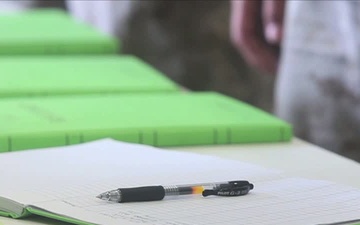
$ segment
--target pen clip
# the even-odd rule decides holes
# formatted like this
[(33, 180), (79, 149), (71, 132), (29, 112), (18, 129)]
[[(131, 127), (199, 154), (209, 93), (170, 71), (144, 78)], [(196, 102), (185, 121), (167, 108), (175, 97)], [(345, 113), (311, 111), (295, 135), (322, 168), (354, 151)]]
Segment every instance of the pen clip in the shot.
[(242, 196), (248, 194), (250, 190), (252, 190), (254, 186), (250, 183), (247, 181), (233, 181), (226, 184), (221, 185), (218, 189), (208, 190), (204, 190), (201, 194), (205, 197), (211, 195), (222, 196), (229, 197), (238, 196)]

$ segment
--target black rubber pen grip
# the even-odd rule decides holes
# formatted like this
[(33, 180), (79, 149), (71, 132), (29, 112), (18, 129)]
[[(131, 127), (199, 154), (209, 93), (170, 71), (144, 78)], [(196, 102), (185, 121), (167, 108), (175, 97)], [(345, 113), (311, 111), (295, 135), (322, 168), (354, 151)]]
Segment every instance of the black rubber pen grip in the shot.
[(153, 201), (162, 200), (165, 196), (165, 191), (163, 187), (161, 186), (147, 186), (147, 187), (127, 188), (120, 188), (121, 196), (120, 203), (125, 202), (134, 202), (149, 201)]

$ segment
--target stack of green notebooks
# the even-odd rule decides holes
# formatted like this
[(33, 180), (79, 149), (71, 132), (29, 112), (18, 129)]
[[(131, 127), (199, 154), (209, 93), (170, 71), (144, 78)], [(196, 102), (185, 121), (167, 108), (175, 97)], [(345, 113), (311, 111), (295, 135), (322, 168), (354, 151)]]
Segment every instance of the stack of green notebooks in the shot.
[[(242, 102), (219, 94), (209, 92), (199, 93), (185, 93), (173, 82), (163, 74), (135, 56), (109, 54), (103, 55), (99, 53), (115, 53), (118, 46), (116, 41), (99, 33), (93, 28), (76, 22), (65, 12), (54, 10), (38, 10), (19, 14), (0, 15), (0, 30), (2, 34), (0, 41), (0, 86), (0, 152), (69, 145), (110, 137), (117, 140), (159, 146), (209, 145), (242, 143), (277, 142), (289, 141), (292, 136), (291, 126), (269, 114)], [(49, 58), (48, 54), (56, 54)]]
[(92, 27), (76, 21), (69, 15), (63, 11), (59, 10), (33, 10), (28, 12), (16, 13), (0, 14), (0, 31), (1, 35), (0, 42), (0, 55), (27, 55), (44, 54), (48, 55), (59, 54), (112, 54), (118, 52), (121, 44), (114, 38), (103, 34)]
[(0, 148), (2, 152), (20, 150), (32, 148), (37, 148), (75, 144), (109, 137), (117, 140), (159, 146), (211, 145), (241, 143), (268, 142), (281, 142), (291, 140), (291, 127), (286, 123), (272, 116), (253, 107), (228, 97), (215, 93), (192, 93), (170, 92), (165, 94), (161, 93), (122, 95), (86, 95), (66, 97), (38, 98), (27, 98), (7, 99), (0, 101)]

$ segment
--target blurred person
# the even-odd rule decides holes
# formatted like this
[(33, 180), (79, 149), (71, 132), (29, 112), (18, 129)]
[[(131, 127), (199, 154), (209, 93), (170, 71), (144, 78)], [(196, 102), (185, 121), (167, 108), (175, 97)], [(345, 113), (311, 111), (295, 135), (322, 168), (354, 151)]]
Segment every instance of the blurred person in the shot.
[(131, 0), (117, 1), (108, 0), (104, 1), (85, 0), (81, 1), (75, 1), (67, 0), (67, 7), (69, 11), (75, 18), (93, 25), (108, 34), (118, 37), (121, 41), (121, 52), (138, 56), (161, 71), (177, 83), (193, 91), (214, 90), (242, 100), (268, 111), (272, 108), (272, 91), (273, 78), (261, 76), (246, 65), (229, 40), (229, 29), (228, 25), (230, 5), (228, 1), (207, 1), (189, 0), (157, 1), (159, 0), (135, 1)]
[(297, 1), (275, 0), (249, 0), (239, 1), (233, 0), (231, 16), (231, 37), (234, 44), (242, 54), (248, 63), (264, 73), (277, 74), (275, 90), (275, 113), (280, 117), (290, 122), (294, 127), (295, 134), (299, 137), (342, 155), (360, 161), (360, 1)]

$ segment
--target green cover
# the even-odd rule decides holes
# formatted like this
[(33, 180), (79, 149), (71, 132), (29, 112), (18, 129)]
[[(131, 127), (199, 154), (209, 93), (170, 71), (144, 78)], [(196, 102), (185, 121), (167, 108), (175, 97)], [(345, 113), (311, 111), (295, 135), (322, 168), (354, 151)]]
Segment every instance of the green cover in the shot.
[(24, 211), (22, 215), (17, 215), (13, 213), (9, 213), (4, 211), (0, 211), (0, 216), (4, 217), (8, 217), (16, 219), (27, 219), (25, 218), (31, 215), (36, 215), (59, 221), (65, 222), (70, 224), (83, 225), (93, 225), (95, 224), (84, 221), (79, 220), (65, 216), (56, 214), (45, 210), (39, 209), (35, 207), (29, 206), (28, 206), (24, 208)]
[(40, 216), (45, 217), (52, 219), (69, 223), (79, 225), (95, 225), (95, 224), (84, 221), (79, 220), (61, 215), (55, 214), (51, 212), (33, 207), (29, 206), (31, 207), (27, 207), (26, 209), (29, 213)]
[(89, 56), (76, 56), (57, 56), (49, 57), (45, 56), (23, 57), (3, 57), (0, 61), (0, 97), (16, 97), (64, 95), (89, 94), (144, 92), (159, 91), (166, 92), (179, 90), (177, 85), (160, 72), (141, 60), (133, 56), (123, 55), (119, 56), (115, 55)]
[(48, 55), (55, 54), (112, 54), (118, 52), (120, 47), (119, 41), (112, 37), (103, 34), (92, 27), (76, 21), (64, 11), (58, 10), (45, 10), (31, 10), (26, 12), (16, 13), (6, 13), (0, 14), (0, 31), (1, 35), (0, 42), (0, 55), (25, 55), (44, 54)]
[(17, 216), (15, 215), (11, 215), (13, 214), (4, 211), (0, 211), (0, 216), (6, 217), (10, 217), (14, 218)]
[(147, 94), (96, 96), (57, 97), (49, 98), (31, 98), (5, 99), (0, 102), (0, 151), (4, 152), (18, 150), (75, 144), (109, 137), (117, 140), (159, 146), (213, 145), (218, 144), (268, 142), (279, 142), (291, 140), (292, 134), (290, 125), (276, 118), (269, 114), (233, 99), (216, 93), (192, 93), (170, 92), (165, 94), (157, 93)]

